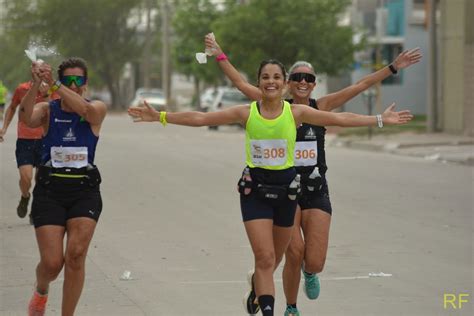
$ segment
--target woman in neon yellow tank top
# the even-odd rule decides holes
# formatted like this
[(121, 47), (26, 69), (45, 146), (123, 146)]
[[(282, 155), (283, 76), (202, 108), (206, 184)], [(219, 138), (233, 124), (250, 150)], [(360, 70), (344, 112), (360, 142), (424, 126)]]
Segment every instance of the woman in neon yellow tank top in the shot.
[(255, 259), (255, 272), (249, 280), (254, 290), (248, 293), (255, 296), (254, 300), (244, 300), (253, 302), (252, 306), (246, 306), (246, 310), (251, 310), (256, 314), (260, 308), (264, 316), (273, 315), (275, 291), (273, 277), (273, 273), (286, 250), (291, 238), (293, 222), (297, 204), (291, 182), (296, 178), (293, 159), (293, 151), (296, 138), (296, 126), (303, 123), (325, 126), (378, 126), (397, 124), (404, 124), (411, 120), (412, 116), (409, 111), (393, 112), (394, 103), (382, 115), (370, 116), (347, 113), (336, 113), (319, 111), (305, 105), (294, 104), (290, 107), (288, 103), (281, 100), (286, 83), (286, 72), (284, 66), (278, 61), (271, 60), (262, 62), (258, 71), (258, 86), (262, 93), (262, 100), (248, 105), (239, 105), (217, 112), (181, 112), (169, 113), (156, 111), (146, 103), (144, 107), (129, 108), (129, 113), (136, 122), (150, 122), (159, 121), (164, 125), (168, 123), (189, 126), (212, 126), (238, 123), (246, 127), (246, 161), (250, 174), (244, 174), (241, 182), (241, 209), (245, 227)]

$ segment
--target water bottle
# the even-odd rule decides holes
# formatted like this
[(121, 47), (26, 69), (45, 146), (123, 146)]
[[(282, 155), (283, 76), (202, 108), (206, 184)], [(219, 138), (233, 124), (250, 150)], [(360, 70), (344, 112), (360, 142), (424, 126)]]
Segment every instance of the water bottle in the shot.
[[(215, 53), (213, 52), (217, 49), (214, 45), (213, 47), (206, 47), (205, 49), (205, 53), (207, 56), (211, 56)], [(212, 32), (207, 35), (213, 40), (215, 40), (215, 36), (213, 32)]]
[[(321, 176), (319, 172), (319, 168), (315, 166), (312, 172), (309, 176), (310, 183), (314, 183), (315, 182), (317, 178), (321, 179)], [(308, 185), (307, 187), (309, 191), (313, 192), (315, 188), (314, 186), (310, 186)], [(320, 183), (320, 181), (317, 182)]]
[(245, 195), (251, 194), (250, 193), (252, 189), (250, 188), (246, 188), (245, 185), (246, 182), (251, 182), (252, 180), (251, 175), (250, 177), (250, 172), (248, 167), (246, 167), (243, 172), (241, 179), (239, 181), (237, 189), (239, 193), (243, 193)]
[(288, 193), (288, 198), (291, 200), (295, 200), (297, 196), (300, 191), (300, 174), (297, 174), (296, 176), (290, 184), (289, 186)]

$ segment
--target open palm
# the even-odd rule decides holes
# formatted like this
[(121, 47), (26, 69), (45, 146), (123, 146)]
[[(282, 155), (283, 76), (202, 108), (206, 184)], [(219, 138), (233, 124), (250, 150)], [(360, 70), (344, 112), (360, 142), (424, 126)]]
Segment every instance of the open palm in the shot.
[(422, 57), (422, 55), (419, 47), (418, 47), (411, 50), (406, 50), (397, 56), (393, 63), (395, 67), (399, 70), (410, 66), (420, 61)]
[(383, 113), (382, 115), (383, 123), (387, 125), (399, 125), (408, 123), (413, 117), (409, 110), (398, 111), (394, 111), (395, 105), (395, 103), (392, 103)]
[(134, 122), (149, 122), (156, 121), (159, 116), (159, 112), (157, 111), (153, 108), (144, 100), (144, 106), (134, 107), (129, 108), (128, 110), (128, 114), (133, 118)]

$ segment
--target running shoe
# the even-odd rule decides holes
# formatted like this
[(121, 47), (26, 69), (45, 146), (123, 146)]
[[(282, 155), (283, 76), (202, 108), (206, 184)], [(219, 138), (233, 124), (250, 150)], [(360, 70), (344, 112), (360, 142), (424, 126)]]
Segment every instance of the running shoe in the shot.
[(300, 314), (297, 308), (295, 307), (289, 306), (288, 305), (284, 314), (284, 316), (300, 316)]
[(303, 268), (302, 267), (302, 271), (304, 276), (305, 283), (304, 281), (304, 291), (309, 300), (314, 300), (318, 298), (320, 293), (320, 283), (318, 275), (305, 272)]
[(259, 312), (260, 308), (257, 302), (257, 299), (253, 280), (254, 270), (250, 270), (247, 275), (247, 279), (250, 289), (245, 295), (243, 300), (245, 311), (250, 315), (255, 315)]
[(28, 310), (28, 315), (31, 316), (41, 316), (45, 315), (46, 304), (47, 302), (48, 296), (47, 294), (43, 295), (40, 294), (36, 291), (35, 290), (33, 296), (31, 299), (29, 303)]
[(24, 218), (26, 215), (28, 211), (28, 206), (30, 198), (30, 196), (26, 197), (21, 196), (17, 209), (17, 214), (20, 218)]

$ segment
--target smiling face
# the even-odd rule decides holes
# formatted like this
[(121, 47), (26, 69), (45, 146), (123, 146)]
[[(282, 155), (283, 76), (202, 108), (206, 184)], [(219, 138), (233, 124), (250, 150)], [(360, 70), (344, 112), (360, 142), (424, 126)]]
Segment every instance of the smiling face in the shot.
[(276, 64), (269, 63), (264, 66), (261, 69), (259, 77), (259, 87), (262, 91), (263, 97), (268, 98), (281, 98), (284, 89), (286, 84), (285, 81), (285, 76), (282, 69), (280, 65)]
[(314, 75), (314, 71), (310, 67), (304, 66), (300, 66), (293, 69), (290, 75), (290, 78), (288, 82), (290, 92), (294, 99), (309, 99), (312, 92), (316, 85), (316, 82), (308, 82), (304, 79), (298, 82), (298, 81), (291, 80), (291, 74), (301, 73)]

